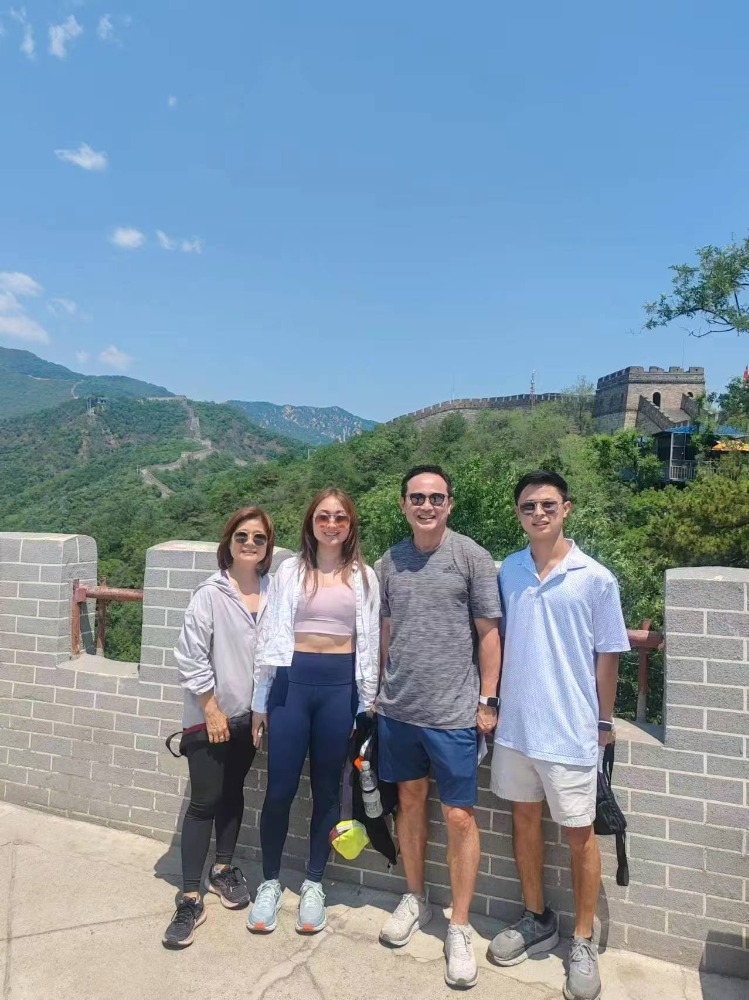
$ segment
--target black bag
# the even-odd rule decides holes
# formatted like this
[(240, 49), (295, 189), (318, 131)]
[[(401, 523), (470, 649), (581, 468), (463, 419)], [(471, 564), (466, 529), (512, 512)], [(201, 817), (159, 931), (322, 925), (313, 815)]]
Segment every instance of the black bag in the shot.
[[(175, 757), (185, 756), (187, 751), (191, 747), (209, 744), (207, 728), (204, 724), (198, 727), (193, 727), (191, 731), (180, 730), (169, 735), (165, 740), (165, 744), (170, 753)], [(251, 731), (253, 713), (249, 712), (242, 715), (227, 719), (230, 738), (247, 737)], [(179, 752), (175, 753), (171, 744), (179, 736)]]
[(594, 830), (597, 835), (613, 835), (616, 839), (616, 848), (618, 865), (616, 879), (618, 885), (626, 887), (629, 883), (629, 874), (626, 850), (626, 836), (627, 822), (615, 798), (611, 785), (611, 779), (613, 770), (615, 745), (612, 741), (604, 749), (602, 770), (598, 772), (596, 810)]
[(342, 784), (342, 799), (341, 816), (357, 820), (364, 825), (372, 847), (387, 859), (389, 868), (397, 864), (397, 853), (386, 817), (394, 812), (397, 806), (397, 785), (379, 780), (378, 784), (384, 814), (375, 818), (367, 817), (364, 807), (358, 771), (354, 764), (363, 744), (367, 738), (371, 739), (368, 757), (377, 772), (377, 718), (366, 713), (359, 713), (356, 718), (356, 727), (350, 741), (349, 752), (343, 773)]

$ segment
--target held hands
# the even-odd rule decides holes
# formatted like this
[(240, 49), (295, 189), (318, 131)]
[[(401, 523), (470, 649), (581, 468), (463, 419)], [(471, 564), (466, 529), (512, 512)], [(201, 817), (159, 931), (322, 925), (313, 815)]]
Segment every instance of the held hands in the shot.
[(496, 709), (483, 705), (479, 705), (477, 712), (477, 730), (483, 735), (487, 735), (493, 732), (498, 723), (498, 713)]
[(263, 735), (268, 729), (268, 717), (267, 713), (257, 713), (253, 712), (252, 717), (252, 736), (253, 744), (256, 749), (260, 747)]

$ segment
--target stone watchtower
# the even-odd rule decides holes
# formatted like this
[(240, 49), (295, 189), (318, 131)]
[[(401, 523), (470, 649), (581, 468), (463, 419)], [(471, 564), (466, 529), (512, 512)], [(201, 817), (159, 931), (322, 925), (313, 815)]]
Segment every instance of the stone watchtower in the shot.
[(704, 368), (700, 367), (671, 367), (667, 370), (652, 366), (647, 370), (639, 366), (631, 366), (598, 379), (594, 405), (595, 428), (600, 433), (611, 433), (620, 429), (635, 428), (649, 434), (692, 421), (696, 412), (694, 400), (705, 394)]

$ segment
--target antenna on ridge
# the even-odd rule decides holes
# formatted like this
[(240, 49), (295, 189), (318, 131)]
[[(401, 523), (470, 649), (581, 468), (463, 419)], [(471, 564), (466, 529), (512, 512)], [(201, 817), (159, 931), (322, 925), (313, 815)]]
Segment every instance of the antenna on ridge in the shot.
[(537, 401), (536, 393), (536, 389), (535, 370), (533, 370), (531, 374), (530, 389), (530, 406), (532, 410), (535, 406)]

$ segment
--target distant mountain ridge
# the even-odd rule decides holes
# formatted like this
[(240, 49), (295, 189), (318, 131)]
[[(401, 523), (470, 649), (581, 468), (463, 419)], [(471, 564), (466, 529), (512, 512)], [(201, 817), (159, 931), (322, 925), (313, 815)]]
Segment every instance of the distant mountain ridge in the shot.
[[(145, 399), (173, 399), (176, 395), (166, 387), (121, 375), (87, 376), (61, 365), (47, 361), (26, 350), (0, 347), (0, 420), (31, 414), (57, 407), (70, 400), (91, 397)], [(292, 439), (307, 445), (318, 445), (347, 440), (353, 436), (376, 426), (376, 422), (359, 417), (337, 406), (324, 407), (280, 405), (267, 402), (231, 400), (228, 405), (240, 409), (249, 420), (272, 434)]]
[(94, 396), (142, 398), (155, 397), (170, 397), (175, 395), (164, 387), (121, 375), (87, 376), (57, 364), (43, 360), (29, 351), (0, 347), (0, 419), (28, 414), (55, 407), (71, 399)]
[(230, 400), (230, 404), (242, 409), (254, 423), (272, 432), (294, 438), (311, 445), (327, 444), (336, 441), (345, 441), (364, 431), (374, 429), (376, 422), (355, 415), (337, 406), (325, 407), (282, 405), (265, 402), (257, 402)]

